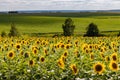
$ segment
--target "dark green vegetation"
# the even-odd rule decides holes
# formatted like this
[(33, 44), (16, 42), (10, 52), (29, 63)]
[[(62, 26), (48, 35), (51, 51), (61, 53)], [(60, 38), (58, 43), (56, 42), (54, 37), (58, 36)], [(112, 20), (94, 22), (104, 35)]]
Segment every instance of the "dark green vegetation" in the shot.
[(67, 18), (69, 19), (66, 19), (64, 24), (62, 25), (63, 31), (63, 35), (66, 36), (70, 36), (74, 34), (74, 32), (75, 26), (73, 20), (71, 18)]
[(13, 24), (12, 22), (11, 27), (9, 34), (8, 33), (9, 37), (21, 36), (20, 35), (14, 23)]
[(53, 35), (54, 33), (58, 34), (56, 33), (61, 33), (63, 32), (62, 28), (62, 24), (63, 24), (66, 18), (70, 17), (74, 21), (74, 25), (76, 25), (75, 32), (74, 30), (75, 34), (79, 34), (82, 35), (86, 32), (86, 28), (91, 22), (95, 23), (98, 27), (100, 31), (101, 32), (107, 35), (111, 35), (118, 34), (120, 30), (120, 13), (91, 13), (87, 12), (89, 13), (49, 13), (33, 14), (0, 14), (0, 32), (4, 31), (8, 34), (10, 29), (11, 23), (15, 23), (16, 27), (19, 31), (19, 32), (24, 33), (38, 33), (43, 35), (45, 34), (46, 36), (49, 32), (49, 35)]
[(96, 36), (100, 36), (99, 31), (99, 30), (96, 24), (92, 23), (90, 23), (87, 28), (87, 32), (86, 33), (84, 36), (90, 36), (88, 37)]

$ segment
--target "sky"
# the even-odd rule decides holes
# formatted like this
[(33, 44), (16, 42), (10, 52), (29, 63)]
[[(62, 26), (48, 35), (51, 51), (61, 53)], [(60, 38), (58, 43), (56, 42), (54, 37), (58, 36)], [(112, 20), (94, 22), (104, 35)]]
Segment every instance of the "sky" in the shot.
[(0, 11), (8, 11), (23, 10), (107, 10), (116, 9), (120, 9), (120, 0), (0, 0)]

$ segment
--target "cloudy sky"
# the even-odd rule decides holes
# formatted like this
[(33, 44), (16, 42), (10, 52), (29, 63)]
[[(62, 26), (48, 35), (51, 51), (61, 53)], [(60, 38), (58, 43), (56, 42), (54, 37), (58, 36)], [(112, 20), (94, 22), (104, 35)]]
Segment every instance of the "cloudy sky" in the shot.
[(114, 9), (120, 9), (120, 0), (0, 0), (0, 11), (16, 10), (99, 10)]

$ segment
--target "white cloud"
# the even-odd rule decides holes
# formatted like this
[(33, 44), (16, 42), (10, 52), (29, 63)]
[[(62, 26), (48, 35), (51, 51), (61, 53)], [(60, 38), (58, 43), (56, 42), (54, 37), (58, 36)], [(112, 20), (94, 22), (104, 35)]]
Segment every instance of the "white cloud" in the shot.
[(93, 9), (91, 10), (98, 9), (120, 9), (120, 5), (118, 4), (120, 4), (120, 0), (0, 0), (0, 11), (13, 10), (42, 10), (47, 9), (47, 10), (51, 9), (49, 10), (53, 9), (57, 10), (58, 9), (71, 10), (69, 9), (73, 10), (75, 9), (77, 10), (86, 9), (84, 10)]

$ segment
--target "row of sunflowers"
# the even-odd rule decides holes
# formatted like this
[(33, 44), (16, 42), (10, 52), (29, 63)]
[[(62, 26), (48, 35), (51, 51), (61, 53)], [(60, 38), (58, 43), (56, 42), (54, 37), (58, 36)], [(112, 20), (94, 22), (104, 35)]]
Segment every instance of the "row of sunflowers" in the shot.
[(93, 37), (95, 38), (89, 37), (59, 37), (53, 38), (39, 37), (41, 38), (33, 37), (27, 37), (23, 38), (0, 38), (0, 80), (81, 80), (85, 79), (90, 80), (112, 80), (110, 79), (116, 80), (120, 79), (120, 71), (119, 66), (120, 68), (120, 37)]

